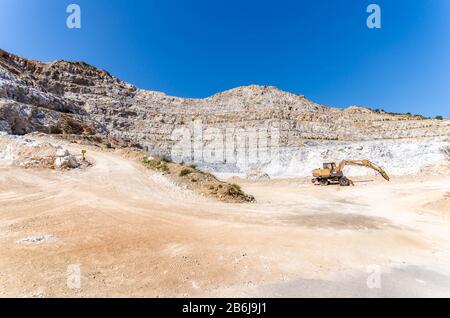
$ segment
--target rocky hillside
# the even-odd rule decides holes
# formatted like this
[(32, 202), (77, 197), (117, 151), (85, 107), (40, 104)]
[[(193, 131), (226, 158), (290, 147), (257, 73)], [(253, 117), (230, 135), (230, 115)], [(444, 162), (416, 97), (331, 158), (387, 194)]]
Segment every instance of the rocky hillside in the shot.
[[(107, 72), (81, 62), (60, 61), (45, 63), (25, 59), (0, 50), (0, 130), (12, 134), (21, 135), (36, 131), (53, 134), (100, 135), (113, 136), (137, 144), (148, 149), (149, 153), (170, 156), (172, 147), (176, 142), (170, 138), (175, 129), (185, 128), (192, 132), (195, 121), (201, 121), (204, 128), (217, 128), (226, 136), (231, 135), (233, 139), (244, 129), (255, 128), (265, 130), (271, 139), (271, 128), (276, 128), (279, 146), (297, 151), (312, 141), (319, 142), (359, 142), (404, 139), (430, 138), (447, 140), (450, 134), (450, 121), (429, 119), (418, 116), (402, 114), (391, 114), (360, 107), (350, 107), (344, 110), (316, 104), (303, 96), (285, 92), (273, 87), (255, 85), (233, 89), (204, 99), (191, 99), (168, 96), (159, 92), (141, 90), (112, 76)], [(207, 144), (208, 132), (203, 132), (202, 145)], [(201, 163), (203, 158), (193, 160)], [(183, 158), (188, 161), (194, 158)]]

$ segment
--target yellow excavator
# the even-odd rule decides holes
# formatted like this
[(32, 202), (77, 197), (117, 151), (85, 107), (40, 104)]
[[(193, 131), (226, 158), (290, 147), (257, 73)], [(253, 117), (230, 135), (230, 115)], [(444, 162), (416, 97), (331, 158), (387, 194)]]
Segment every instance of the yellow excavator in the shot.
[(378, 172), (385, 180), (390, 181), (390, 178), (386, 172), (380, 167), (373, 163), (368, 160), (342, 160), (337, 166), (336, 163), (324, 163), (322, 168), (314, 169), (312, 173), (314, 178), (312, 180), (313, 183), (325, 186), (332, 184), (339, 184), (342, 186), (349, 186), (354, 184), (351, 180), (344, 176), (343, 169), (348, 165), (352, 165), (361, 166), (365, 167), (370, 168)]

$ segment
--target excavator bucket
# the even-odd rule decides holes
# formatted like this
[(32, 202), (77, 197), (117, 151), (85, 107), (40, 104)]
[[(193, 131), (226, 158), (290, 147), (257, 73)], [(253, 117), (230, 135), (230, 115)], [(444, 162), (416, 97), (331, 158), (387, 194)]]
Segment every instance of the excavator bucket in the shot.
[(378, 172), (380, 173), (380, 174), (385, 180), (390, 181), (390, 178), (386, 172), (382, 168), (367, 160), (364, 160), (366, 166), (373, 169)]
[(385, 180), (390, 181), (390, 177), (388, 176), (386, 172), (382, 171), (380, 173), (384, 179), (387, 179)]

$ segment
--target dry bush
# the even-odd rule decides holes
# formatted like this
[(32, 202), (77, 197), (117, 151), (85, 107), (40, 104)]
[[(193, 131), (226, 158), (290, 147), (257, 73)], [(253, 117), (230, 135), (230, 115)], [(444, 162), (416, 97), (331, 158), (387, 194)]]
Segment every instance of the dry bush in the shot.
[(192, 173), (192, 170), (187, 168), (184, 168), (180, 171), (179, 176), (182, 177), (186, 176)]
[(143, 160), (143, 164), (149, 168), (155, 170), (162, 172), (169, 172), (169, 168), (167, 164), (167, 162), (163, 161), (159, 158), (155, 159), (145, 159)]

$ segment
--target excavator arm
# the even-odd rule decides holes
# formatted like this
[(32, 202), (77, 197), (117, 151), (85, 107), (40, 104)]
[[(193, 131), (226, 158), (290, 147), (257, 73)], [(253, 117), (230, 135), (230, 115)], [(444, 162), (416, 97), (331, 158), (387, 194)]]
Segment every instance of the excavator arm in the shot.
[(390, 178), (386, 172), (380, 167), (376, 165), (368, 160), (344, 160), (339, 163), (337, 170), (338, 172), (342, 172), (345, 167), (345, 166), (350, 165), (362, 166), (373, 169), (374, 170), (378, 172), (382, 177), (388, 181), (390, 181)]

